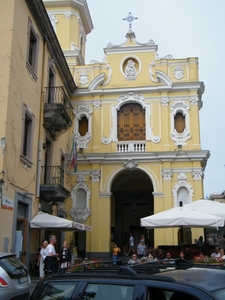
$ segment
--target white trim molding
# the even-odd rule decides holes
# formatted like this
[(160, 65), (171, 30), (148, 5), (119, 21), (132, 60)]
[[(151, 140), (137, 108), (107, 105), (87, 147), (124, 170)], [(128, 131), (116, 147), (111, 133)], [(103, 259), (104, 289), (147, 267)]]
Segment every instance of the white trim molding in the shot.
[[(75, 116), (74, 129), (74, 133), (76, 141), (78, 148), (88, 148), (87, 144), (89, 143), (92, 138), (91, 131), (92, 133), (92, 119), (93, 109), (91, 106), (87, 105), (78, 105), (73, 111), (73, 112)], [(88, 132), (83, 136), (81, 136), (78, 130), (79, 130), (79, 122), (84, 115), (87, 118), (88, 122)]]
[[(189, 127), (189, 111), (190, 107), (189, 103), (188, 103), (183, 100), (180, 99), (175, 101), (170, 105), (171, 117), (171, 132), (170, 136), (177, 146), (182, 145), (180, 146), (186, 145), (186, 141), (191, 138), (191, 135)], [(174, 118), (177, 113), (182, 113), (182, 114), (185, 118), (185, 128), (183, 132), (182, 133), (178, 133), (176, 129), (175, 130)]]
[(72, 207), (69, 214), (73, 217), (74, 221), (81, 222), (85, 222), (91, 213), (89, 206), (90, 197), (91, 193), (85, 182), (78, 182), (78, 184), (73, 188), (71, 193), (72, 203)]

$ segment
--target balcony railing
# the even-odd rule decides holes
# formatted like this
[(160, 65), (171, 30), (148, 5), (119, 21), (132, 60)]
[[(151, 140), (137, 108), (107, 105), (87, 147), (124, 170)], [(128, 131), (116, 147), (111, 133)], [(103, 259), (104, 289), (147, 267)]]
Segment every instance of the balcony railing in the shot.
[(43, 124), (46, 129), (55, 140), (69, 128), (72, 124), (72, 111), (73, 107), (67, 95), (64, 90), (64, 88), (60, 86), (54, 87), (46, 87), (45, 99), (44, 110), (44, 124)]
[(44, 166), (46, 167), (41, 167), (42, 170), (41, 175), (41, 184), (44, 185), (64, 185), (64, 170), (59, 166)]
[(134, 142), (136, 143), (128, 142), (119, 142), (121, 143), (117, 143), (117, 152), (123, 153), (126, 152), (145, 152), (146, 146), (147, 145), (143, 142)]
[(50, 103), (58, 104), (62, 104), (64, 108), (68, 115), (70, 115), (70, 113), (73, 107), (63, 87), (61, 86), (57, 86), (53, 87), (46, 87), (45, 100), (46, 105), (47, 103), (52, 104)]
[(70, 193), (70, 191), (65, 188), (64, 185), (64, 170), (59, 166), (44, 166), (46, 167), (41, 167), (41, 171), (40, 190), (40, 199), (49, 202), (62, 202), (67, 198), (69, 197)]

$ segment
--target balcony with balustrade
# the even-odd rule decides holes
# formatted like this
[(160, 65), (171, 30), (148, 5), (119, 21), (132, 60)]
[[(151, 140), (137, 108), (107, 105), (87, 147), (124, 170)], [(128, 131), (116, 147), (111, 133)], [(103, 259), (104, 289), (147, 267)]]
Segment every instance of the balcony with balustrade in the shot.
[(70, 191), (65, 188), (64, 183), (64, 173), (65, 171), (59, 166), (45, 166), (41, 167), (41, 171), (40, 192), (40, 199), (49, 202), (62, 202), (67, 198), (70, 196)]
[(73, 107), (63, 87), (61, 86), (56, 86), (54, 87), (46, 87), (45, 99), (44, 108), (44, 126), (54, 140), (55, 140), (69, 128), (72, 124), (72, 111)]

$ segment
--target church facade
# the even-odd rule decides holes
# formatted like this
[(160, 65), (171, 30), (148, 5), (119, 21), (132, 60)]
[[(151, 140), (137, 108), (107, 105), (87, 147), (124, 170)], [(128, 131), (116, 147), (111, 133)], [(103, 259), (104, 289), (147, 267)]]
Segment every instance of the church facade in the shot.
[[(120, 44), (109, 43), (103, 50), (105, 57), (103, 62), (93, 61), (85, 65), (85, 55), (87, 36), (94, 28), (86, 0), (22, 0), (8, 2), (1, 10), (5, 15), (1, 22), (3, 40), (9, 40), (2, 49), (1, 85), (3, 98), (0, 111), (1, 121), (0, 136), (1, 142), (0, 171), (1, 220), (5, 225), (0, 232), (2, 251), (18, 251), (22, 261), (29, 266), (29, 257), (35, 254), (41, 240), (46, 238), (52, 233), (56, 234), (55, 230), (31, 229), (29, 225), (32, 218), (40, 211), (81, 223), (91, 227), (92, 231), (69, 231), (59, 236), (59, 246), (63, 239), (68, 241), (76, 254), (76, 248), (81, 257), (110, 257), (113, 244), (117, 243), (125, 253), (130, 232), (134, 237), (136, 246), (143, 233), (149, 246), (174, 245), (179, 244), (179, 230), (172, 228), (148, 230), (140, 226), (141, 218), (178, 206), (180, 202), (187, 203), (203, 197), (204, 170), (210, 154), (208, 150), (201, 149), (199, 112), (202, 107), (202, 96), (204, 92), (204, 83), (199, 80), (198, 65), (198, 58), (194, 57), (178, 59), (171, 56), (159, 57), (158, 46), (153, 40), (148, 40), (144, 43), (139, 43), (132, 28), (132, 22), (135, 18), (131, 14), (126, 18), (130, 25), (124, 39)], [(202, 234), (202, 230), (191, 228), (193, 238)], [(20, 249), (16, 249), (16, 239), (23, 242)], [(186, 237), (186, 241), (191, 242), (190, 230)]]
[[(117, 45), (110, 43), (104, 49), (105, 57), (103, 62), (92, 61), (89, 65), (83, 65), (75, 62), (73, 74), (77, 89), (73, 95), (72, 100), (74, 108), (74, 130), (73, 134), (77, 147), (77, 171), (74, 177), (74, 184), (71, 195), (72, 199), (67, 204), (67, 209), (73, 219), (82, 222), (86, 222), (92, 226), (92, 232), (85, 240), (86, 255), (94, 256), (105, 256), (109, 254), (115, 241), (121, 247), (126, 246), (130, 231), (134, 235), (136, 245), (139, 241), (140, 235), (144, 233), (149, 245), (155, 247), (159, 245), (176, 245), (179, 239), (178, 230), (172, 228), (156, 230), (146, 230), (140, 226), (140, 218), (163, 211), (178, 205), (180, 201), (187, 203), (203, 197), (203, 183), (204, 171), (209, 155), (209, 151), (201, 149), (200, 139), (199, 112), (202, 106), (202, 96), (204, 92), (204, 83), (199, 80), (198, 67), (198, 58), (194, 57), (182, 59), (176, 59), (169, 55), (161, 58), (158, 53), (158, 46), (152, 39), (143, 43), (138, 42), (131, 26), (132, 18), (131, 13), (128, 17), (129, 27), (124, 43)], [(57, 31), (62, 32), (60, 21), (62, 17), (49, 2), (45, 1), (49, 13), (59, 20), (57, 24)], [(69, 44), (79, 48), (78, 44), (71, 38)], [(65, 50), (65, 44), (62, 39), (61, 47)], [(191, 229), (195, 237), (198, 231)]]

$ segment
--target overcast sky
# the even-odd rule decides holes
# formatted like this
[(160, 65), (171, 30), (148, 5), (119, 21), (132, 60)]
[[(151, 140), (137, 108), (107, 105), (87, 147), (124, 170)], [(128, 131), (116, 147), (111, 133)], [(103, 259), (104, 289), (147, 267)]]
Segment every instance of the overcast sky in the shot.
[(145, 43), (152, 39), (158, 46), (158, 53), (161, 58), (168, 54), (172, 55), (174, 59), (193, 57), (199, 57), (199, 72), (200, 76), (199, 80), (204, 82), (205, 86), (205, 91), (202, 98), (203, 102), (203, 106), (200, 111), (201, 137), (202, 150), (209, 150), (211, 154), (205, 170), (204, 183), (204, 196), (206, 197), (213, 193), (222, 193), (225, 189), (225, 136), (224, 132), (225, 124), (225, 96), (223, 92), (225, 81), (225, 56), (224, 52), (225, 46), (225, 0), (219, 0), (135, 0), (87, 0), (94, 27), (93, 31), (87, 36), (86, 63), (88, 63), (92, 60), (103, 61), (104, 55), (103, 49), (109, 42), (118, 45), (125, 41), (125, 36), (128, 30), (128, 23), (122, 19), (127, 17), (129, 12), (138, 19), (133, 22), (132, 28), (136, 35), (136, 40), (141, 43)]

